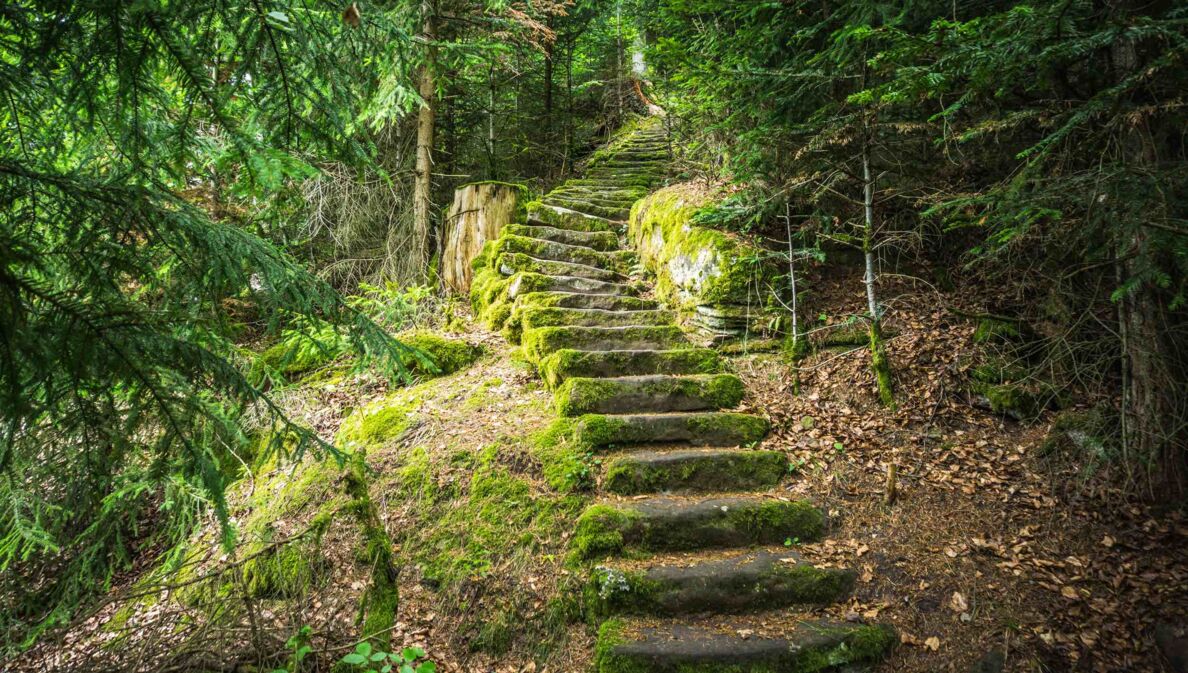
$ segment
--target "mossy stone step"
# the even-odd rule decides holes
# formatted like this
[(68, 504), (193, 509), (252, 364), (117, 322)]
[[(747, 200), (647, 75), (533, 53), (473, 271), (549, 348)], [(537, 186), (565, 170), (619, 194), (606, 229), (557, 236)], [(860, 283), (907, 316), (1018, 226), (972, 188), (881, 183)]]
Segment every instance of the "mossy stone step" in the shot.
[(673, 314), (667, 311), (653, 310), (613, 310), (532, 306), (523, 308), (519, 313), (521, 326), (525, 329), (554, 326), (625, 326), (664, 325), (673, 323)]
[(583, 246), (602, 252), (618, 250), (620, 246), (617, 236), (613, 232), (605, 231), (596, 231), (592, 232), (564, 229), (547, 226), (534, 226), (518, 224), (508, 224), (503, 229), (501, 233), (505, 235), (509, 234), (538, 239), (547, 240), (574, 246)]
[(561, 349), (592, 350), (643, 349), (668, 349), (687, 343), (683, 332), (674, 325), (657, 326), (633, 326), (611, 327), (576, 326), (542, 327), (523, 331), (522, 343), (525, 353), (531, 361), (538, 362), (547, 355)]
[(543, 202), (546, 205), (553, 205), (584, 213), (591, 214), (610, 219), (621, 221), (625, 220), (630, 212), (630, 207), (608, 206), (599, 205), (585, 201), (560, 197), (546, 197)]
[(583, 264), (547, 259), (538, 259), (522, 253), (502, 253), (497, 260), (497, 267), (503, 275), (510, 276), (520, 272), (526, 272), (557, 276), (573, 276), (611, 282), (625, 282), (629, 280), (625, 275), (613, 270)]
[(698, 562), (692, 565), (658, 565), (640, 569), (599, 566), (591, 574), (584, 593), (587, 615), (593, 622), (615, 615), (650, 615), (665, 616), (712, 611), (721, 614), (736, 614), (803, 604), (828, 604), (842, 599), (852, 591), (857, 573), (851, 570), (814, 567), (792, 551), (760, 550)]
[(502, 253), (521, 253), (540, 260), (551, 260), (585, 265), (605, 269), (618, 270), (626, 257), (617, 253), (621, 251), (600, 252), (584, 246), (571, 245), (554, 241), (524, 237), (512, 234), (499, 237), (494, 246), (493, 255), (497, 256)]
[(734, 374), (712, 374), (683, 376), (658, 375), (605, 378), (570, 378), (555, 391), (555, 407), (561, 416), (577, 416), (587, 414), (609, 414), (693, 411), (713, 410), (734, 407), (742, 400), (744, 393), (743, 382)]
[(522, 310), (537, 307), (549, 307), (583, 309), (620, 310), (629, 311), (658, 310), (660, 306), (658, 301), (631, 296), (595, 295), (580, 293), (557, 292), (539, 292), (518, 296), (515, 308)]
[(621, 221), (613, 221), (603, 217), (575, 211), (557, 206), (540, 204), (529, 207), (527, 219), (529, 224), (537, 223), (558, 228), (589, 232), (600, 231), (613, 231), (625, 223)]
[(734, 449), (675, 449), (662, 451), (635, 451), (613, 459), (607, 465), (602, 478), (602, 489), (620, 495), (632, 495), (663, 492), (689, 491), (708, 492), (759, 490), (775, 486), (787, 473), (789, 462), (785, 454), (777, 451)]
[(584, 293), (598, 295), (631, 295), (639, 293), (635, 286), (570, 276), (556, 276), (534, 273), (520, 272), (510, 278), (507, 289), (508, 299), (515, 299), (522, 294), (544, 292)]
[(548, 197), (571, 197), (586, 200), (597, 203), (607, 203), (615, 205), (626, 203), (630, 204), (647, 194), (647, 190), (642, 188), (617, 188), (606, 185), (591, 186), (566, 185), (549, 193)]
[(580, 417), (574, 421), (573, 438), (582, 445), (593, 449), (634, 444), (673, 443), (680, 442), (695, 446), (729, 447), (746, 445), (761, 440), (768, 431), (769, 425), (766, 419), (755, 415), (731, 412), (693, 412), (689, 413), (605, 415), (591, 414)]
[(617, 197), (605, 196), (594, 193), (566, 190), (552, 193), (544, 198), (544, 203), (570, 204), (574, 207), (584, 211), (585, 207), (592, 206), (602, 209), (613, 210), (629, 209), (639, 198), (634, 197)]
[(655, 625), (636, 625), (618, 619), (606, 621), (600, 629), (596, 651), (596, 669), (598, 673), (815, 673), (840, 670), (859, 670), (855, 667), (877, 663), (892, 649), (898, 637), (890, 626), (851, 624), (811, 620), (800, 621), (777, 635), (757, 635), (771, 630), (765, 622), (754, 620), (740, 621), (736, 619), (728, 623), (704, 626), (675, 623)]
[(808, 501), (786, 501), (753, 497), (727, 497), (699, 500), (660, 497), (617, 504), (596, 504), (587, 509), (578, 520), (573, 543), (576, 555), (587, 559), (628, 552), (663, 552), (778, 544), (790, 539), (813, 542), (822, 536), (825, 526), (825, 515)]
[(548, 385), (555, 388), (569, 378), (578, 377), (596, 378), (661, 374), (711, 374), (723, 372), (725, 368), (723, 360), (715, 350), (703, 348), (686, 348), (666, 350), (636, 350), (582, 351), (567, 349), (556, 351), (540, 362), (538, 369)]

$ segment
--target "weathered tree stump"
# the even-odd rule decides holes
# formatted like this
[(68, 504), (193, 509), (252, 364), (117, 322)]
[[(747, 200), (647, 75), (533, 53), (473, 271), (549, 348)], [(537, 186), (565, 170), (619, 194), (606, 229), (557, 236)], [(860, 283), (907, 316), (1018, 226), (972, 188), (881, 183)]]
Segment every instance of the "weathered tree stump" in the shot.
[(472, 275), (471, 262), (480, 252), (485, 242), (499, 237), (502, 227), (513, 220), (523, 191), (523, 187), (506, 183), (492, 182), (466, 184), (455, 191), (454, 199), (443, 228), (441, 263), (441, 278), (445, 286), (452, 291), (465, 294), (469, 291)]

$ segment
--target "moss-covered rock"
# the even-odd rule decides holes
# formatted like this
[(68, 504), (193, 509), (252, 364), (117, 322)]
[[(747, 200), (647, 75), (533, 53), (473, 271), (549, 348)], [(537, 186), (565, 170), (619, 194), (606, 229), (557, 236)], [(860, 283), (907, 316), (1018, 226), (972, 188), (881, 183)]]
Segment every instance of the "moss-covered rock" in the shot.
[(482, 348), (460, 339), (452, 339), (427, 331), (418, 331), (402, 334), (397, 337), (400, 342), (424, 353), (435, 366), (435, 370), (430, 370), (418, 359), (411, 356), (406, 357), (403, 364), (415, 374), (437, 374), (442, 375), (454, 373), (470, 365), (482, 355)]
[(656, 276), (658, 294), (677, 306), (690, 310), (699, 305), (752, 305), (761, 303), (754, 289), (772, 283), (777, 272), (773, 267), (760, 261), (765, 258), (760, 250), (746, 241), (719, 231), (691, 224), (692, 216), (715, 197), (690, 184), (679, 184), (656, 192), (633, 205), (627, 235), (639, 251), (641, 260)]

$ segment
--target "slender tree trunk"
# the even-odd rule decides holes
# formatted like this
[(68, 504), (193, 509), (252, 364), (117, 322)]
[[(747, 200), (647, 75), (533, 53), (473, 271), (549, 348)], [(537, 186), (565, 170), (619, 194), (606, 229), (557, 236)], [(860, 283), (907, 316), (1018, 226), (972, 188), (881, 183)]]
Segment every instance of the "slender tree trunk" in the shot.
[(422, 14), (422, 37), (425, 41), (425, 61), (421, 69), (418, 91), (423, 101), (418, 113), (416, 157), (413, 202), (414, 239), (418, 248), (417, 253), (428, 276), (430, 272), (430, 251), (433, 245), (432, 212), (432, 152), (434, 141), (436, 106), (436, 87), (434, 75), (436, 56), (436, 48), (433, 43), (436, 37), (435, 28), (435, 0), (423, 0), (421, 8)]
[[(544, 59), (544, 70), (543, 77), (544, 81), (543, 124), (545, 138), (549, 138), (551, 133), (553, 108), (553, 88), (554, 66), (555, 42), (550, 42), (545, 46)], [(545, 25), (551, 30), (554, 25), (554, 18), (550, 15)]]
[(622, 2), (619, 0), (616, 5), (616, 27), (617, 31), (616, 44), (617, 69), (615, 78), (616, 82), (616, 99), (618, 119), (616, 123), (622, 123), (624, 115), (623, 102), (624, 98), (623, 91), (624, 74), (623, 61), (624, 45), (622, 31), (622, 20), (621, 16)]
[(494, 65), (489, 66), (488, 79), (487, 134), (486, 144), (489, 179), (498, 179), (495, 152), (496, 137), (495, 126), (495, 108), (497, 96), (494, 72)]
[(876, 381), (879, 397), (884, 406), (895, 408), (891, 370), (883, 341), (881, 323), (875, 290), (874, 255), (874, 216), (873, 212), (874, 182), (870, 167), (868, 140), (863, 139), (862, 158), (864, 189), (864, 223), (863, 248), (865, 267), (864, 282), (868, 307), (870, 348), (872, 360), (871, 365)]
[(571, 148), (573, 141), (573, 120), (574, 114), (573, 91), (573, 53), (576, 40), (571, 40), (566, 49), (566, 114), (564, 127), (563, 150), (562, 164), (561, 169), (562, 175), (569, 170)]
[(785, 203), (785, 216), (786, 232), (788, 243), (788, 265), (791, 299), (791, 357), (794, 366), (792, 372), (792, 388), (794, 396), (800, 393), (799, 369), (799, 362), (804, 352), (806, 344), (802, 343), (798, 317), (798, 303), (795, 261), (795, 253), (792, 236), (791, 217), (791, 204)]

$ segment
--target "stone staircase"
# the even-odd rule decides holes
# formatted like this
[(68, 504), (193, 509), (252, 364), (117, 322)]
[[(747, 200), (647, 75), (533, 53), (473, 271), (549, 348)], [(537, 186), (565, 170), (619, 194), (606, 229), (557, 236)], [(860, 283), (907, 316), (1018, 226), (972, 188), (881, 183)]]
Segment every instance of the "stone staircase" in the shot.
[(580, 518), (573, 539), (574, 554), (590, 572), (584, 602), (590, 621), (599, 626), (596, 666), (599, 673), (804, 672), (854, 668), (880, 660), (896, 639), (888, 627), (814, 620), (807, 610), (845, 598), (855, 582), (853, 571), (814, 567), (792, 551), (796, 542), (820, 540), (827, 528), (824, 514), (812, 504), (768, 494), (789, 472), (783, 452), (753, 449), (769, 428), (763, 417), (729, 411), (743, 400), (744, 386), (714, 350), (692, 345), (665, 306), (644, 296), (647, 288), (628, 274), (635, 256), (619, 247), (618, 235), (633, 203), (662, 181), (669, 156), (659, 120), (648, 120), (595, 156), (581, 179), (570, 180), (530, 207), (526, 225), (510, 225), (477, 261), (473, 300), (487, 322), (521, 345), (555, 395), (557, 413), (567, 420), (571, 440), (602, 458), (599, 498)]

